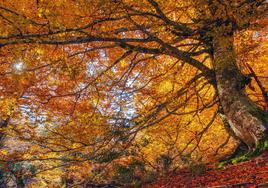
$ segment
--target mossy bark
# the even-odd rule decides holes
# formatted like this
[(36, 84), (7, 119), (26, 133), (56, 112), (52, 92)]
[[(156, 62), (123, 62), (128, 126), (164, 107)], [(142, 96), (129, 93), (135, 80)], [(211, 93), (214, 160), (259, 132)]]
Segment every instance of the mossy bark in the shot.
[(232, 130), (239, 139), (245, 143), (248, 147), (250, 151), (255, 150), (262, 141), (267, 138), (268, 118), (268, 114), (257, 106), (245, 93), (246, 76), (242, 74), (237, 65), (235, 52), (233, 44), (233, 35), (226, 35), (219, 33), (214, 35), (213, 40), (214, 58), (213, 63), (215, 71), (217, 86), (218, 93), (222, 108), (228, 122)]

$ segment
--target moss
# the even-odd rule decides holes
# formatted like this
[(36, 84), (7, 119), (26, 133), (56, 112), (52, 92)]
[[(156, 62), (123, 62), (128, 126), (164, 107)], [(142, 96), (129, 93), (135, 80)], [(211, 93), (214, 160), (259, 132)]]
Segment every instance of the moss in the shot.
[(219, 163), (218, 163), (217, 167), (220, 169), (225, 168), (223, 167), (229, 164), (237, 164), (241, 162), (247, 161), (262, 154), (263, 152), (268, 151), (268, 134), (258, 145), (254, 151), (245, 154), (239, 153), (237, 156), (227, 160), (223, 161)]
[(219, 169), (223, 169), (226, 164), (229, 164), (225, 161), (221, 162), (220, 161), (217, 165), (218, 170)]
[(267, 136), (262, 140), (261, 140), (256, 149), (253, 151), (247, 154), (247, 156), (251, 158), (254, 157), (261, 155), (264, 151), (268, 151), (268, 136)]
[(237, 163), (249, 160), (249, 157), (245, 155), (241, 155), (243, 156), (237, 157), (231, 160), (232, 165), (233, 164), (237, 164)]

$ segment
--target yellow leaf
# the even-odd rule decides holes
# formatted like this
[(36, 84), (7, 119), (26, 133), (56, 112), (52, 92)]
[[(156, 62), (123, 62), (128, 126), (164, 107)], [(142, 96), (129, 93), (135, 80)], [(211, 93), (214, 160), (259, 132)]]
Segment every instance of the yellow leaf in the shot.
[(161, 93), (166, 93), (172, 91), (173, 87), (173, 85), (171, 81), (167, 80), (163, 81), (159, 84), (159, 85), (157, 89), (158, 92)]
[(44, 8), (38, 8), (38, 13), (37, 13), (39, 17), (42, 17), (45, 10)]
[(120, 64), (122, 68), (124, 68), (128, 66), (129, 65), (127, 61), (123, 60), (121, 60)]
[(37, 48), (39, 49), (36, 49), (37, 54), (42, 55), (44, 53), (43, 49)]
[(1, 150), (0, 153), (3, 155), (7, 155), (9, 153), (8, 150)]

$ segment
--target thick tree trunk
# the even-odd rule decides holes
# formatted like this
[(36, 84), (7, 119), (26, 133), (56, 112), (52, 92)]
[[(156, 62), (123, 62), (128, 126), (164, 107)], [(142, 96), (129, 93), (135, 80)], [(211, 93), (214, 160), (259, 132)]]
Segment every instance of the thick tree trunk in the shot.
[(267, 136), (268, 120), (268, 114), (262, 110), (255, 104), (248, 97), (245, 92), (245, 86), (247, 81), (247, 77), (240, 72), (236, 62), (236, 56), (235, 51), (233, 45), (233, 36), (220, 34), (214, 36), (213, 40), (214, 58), (213, 63), (215, 70), (217, 84), (217, 88), (220, 101), (225, 115), (231, 128), (238, 138), (240, 138), (243, 142), (247, 144), (250, 150), (256, 148), (260, 142)]

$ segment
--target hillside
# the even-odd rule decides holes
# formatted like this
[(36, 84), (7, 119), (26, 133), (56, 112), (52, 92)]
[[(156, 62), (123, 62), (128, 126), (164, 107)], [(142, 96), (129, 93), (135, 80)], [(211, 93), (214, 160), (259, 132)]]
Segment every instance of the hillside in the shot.
[(264, 154), (249, 161), (244, 162), (234, 165), (228, 165), (219, 170), (216, 166), (208, 166), (207, 170), (204, 174), (197, 176), (193, 176), (189, 170), (183, 170), (175, 174), (173, 174), (168, 177), (161, 179), (156, 183), (143, 186), (145, 188), (168, 188), (187, 187), (191, 188), (196, 187), (203, 187), (226, 188), (241, 188), (239, 187), (247, 188), (251, 187), (266, 188), (268, 187), (268, 153), (264, 153)]

